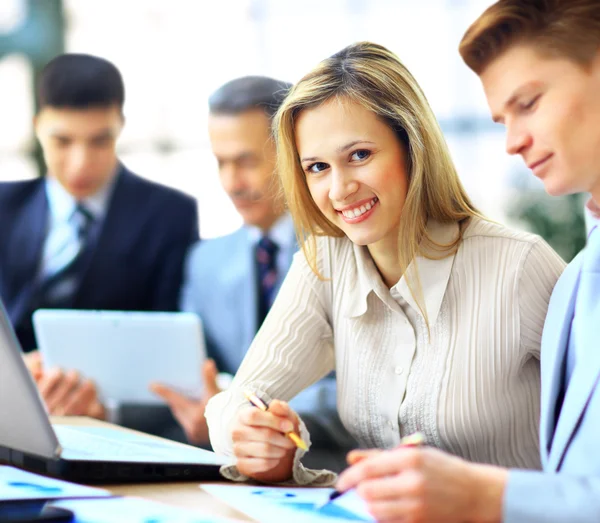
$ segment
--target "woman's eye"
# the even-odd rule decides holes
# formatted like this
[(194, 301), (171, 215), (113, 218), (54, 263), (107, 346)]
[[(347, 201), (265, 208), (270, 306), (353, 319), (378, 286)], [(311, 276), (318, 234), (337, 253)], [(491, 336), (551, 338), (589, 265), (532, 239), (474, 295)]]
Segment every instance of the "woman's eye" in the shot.
[(317, 173), (322, 171), (326, 169), (328, 166), (326, 163), (322, 162), (317, 162), (312, 164), (305, 170), (308, 172), (313, 173)]
[(355, 161), (359, 161), (367, 159), (371, 154), (372, 153), (368, 150), (357, 150), (352, 154), (351, 159)]

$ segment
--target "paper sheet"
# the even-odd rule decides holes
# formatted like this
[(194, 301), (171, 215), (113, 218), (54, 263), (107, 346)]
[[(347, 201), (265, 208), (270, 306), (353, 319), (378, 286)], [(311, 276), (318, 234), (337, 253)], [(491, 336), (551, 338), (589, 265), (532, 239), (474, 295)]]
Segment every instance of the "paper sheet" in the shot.
[(75, 523), (105, 523), (109, 521), (113, 523), (225, 523), (234, 520), (210, 516), (203, 516), (202, 514), (146, 500), (131, 498), (117, 498), (113, 499), (81, 500), (52, 502), (52, 505), (68, 509), (75, 513)]
[(49, 478), (36, 474), (28, 472), (9, 466), (0, 466), (0, 500), (4, 501), (13, 500), (40, 499), (50, 499), (70, 497), (101, 497), (110, 495), (108, 491), (75, 484), (60, 480)]
[(327, 523), (332, 523), (340, 521), (371, 522), (375, 520), (370, 516), (362, 499), (352, 490), (320, 509), (315, 508), (325, 500), (333, 490), (329, 488), (293, 488), (235, 485), (200, 485), (202, 489), (242, 512), (262, 523), (304, 523), (308, 521)]

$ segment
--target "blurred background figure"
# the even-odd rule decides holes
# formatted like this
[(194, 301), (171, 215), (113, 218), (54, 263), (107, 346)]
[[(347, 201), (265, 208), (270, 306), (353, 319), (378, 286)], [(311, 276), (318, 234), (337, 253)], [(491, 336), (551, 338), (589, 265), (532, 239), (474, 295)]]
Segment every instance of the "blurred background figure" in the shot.
[[(215, 360), (208, 363), (203, 372), (206, 391), (201, 401), (194, 401), (162, 385), (153, 389), (168, 402), (191, 442), (205, 446), (209, 444), (208, 431), (204, 411), (206, 402), (219, 391), (216, 381), (217, 370), (232, 375), (236, 373), (256, 333), (268, 312), (298, 248), (291, 216), (285, 210), (276, 173), (276, 148), (272, 137), (271, 120), (292, 85), (268, 77), (247, 76), (227, 82), (210, 96), (208, 125), (211, 147), (218, 163), (220, 182), (242, 218), (244, 226), (231, 234), (215, 239), (200, 242), (191, 252), (186, 263), (186, 278), (182, 296), (182, 309), (199, 315), (202, 320), (209, 356)], [(337, 471), (343, 467), (347, 451), (354, 446), (354, 440), (347, 434), (337, 414), (335, 377), (328, 376), (295, 398), (291, 404), (302, 416), (309, 427), (313, 444), (307, 457), (320, 467), (329, 465)]]
[(127, 78), (128, 100), (126, 108), (128, 123), (119, 142), (119, 157), (136, 173), (187, 192), (199, 201), (201, 238), (213, 238), (238, 230), (243, 220), (219, 183), (217, 163), (210, 149), (205, 101), (216, 88), (233, 78), (249, 75), (262, 75), (295, 81), (318, 60), (355, 41), (375, 41), (398, 53), (424, 89), (447, 140), (462, 182), (478, 208), (492, 219), (541, 234), (567, 262), (583, 247), (585, 236), (582, 200), (554, 199), (551, 206), (541, 184), (534, 182), (522, 163), (505, 154), (503, 127), (493, 123), (481, 88), (455, 52), (464, 31), (477, 14), (492, 4), (492, 0), (330, 0), (304, 0), (301, 5), (297, 0), (224, 0), (203, 2), (144, 0), (89, 2), (82, 0), (1, 0), (0, 5), (0, 112), (4, 124), (0, 130), (0, 179), (32, 178), (46, 170), (33, 140), (30, 122), (35, 112), (31, 88), (43, 64), (62, 52), (89, 52), (112, 60)]
[[(118, 69), (105, 59), (83, 54), (63, 54), (52, 60), (40, 73), (37, 95), (38, 108), (34, 125), (47, 168), (46, 176), (30, 180), (0, 182), (0, 293), (23, 349), (31, 352), (36, 346), (31, 317), (38, 308), (56, 308), (177, 311), (185, 252), (198, 239), (196, 203), (194, 199), (175, 190), (141, 178), (128, 170), (117, 158), (116, 143), (123, 126), (124, 85)], [(37, 355), (27, 357), (51, 414), (88, 414), (104, 418), (104, 408), (99, 404), (92, 384), (73, 373), (54, 370), (45, 373)]]

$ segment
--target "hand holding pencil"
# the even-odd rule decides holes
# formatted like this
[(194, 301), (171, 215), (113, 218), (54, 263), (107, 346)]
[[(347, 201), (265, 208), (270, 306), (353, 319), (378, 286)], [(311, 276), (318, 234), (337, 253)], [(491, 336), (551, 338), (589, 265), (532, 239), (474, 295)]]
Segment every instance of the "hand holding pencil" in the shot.
[[(388, 451), (380, 449), (373, 449), (363, 450), (359, 449), (350, 452), (347, 457), (348, 464), (352, 467), (362, 461), (371, 458), (376, 455), (384, 454)], [(419, 447), (425, 443), (425, 436), (420, 432), (416, 432), (402, 438), (397, 448), (404, 448)], [(340, 483), (338, 481), (338, 488), (321, 504), (319, 508), (336, 499), (348, 490), (339, 488)], [(340, 482), (343, 485), (344, 481)]]
[(299, 423), (298, 417), (285, 401), (274, 400), (267, 405), (258, 398), (254, 396), (247, 407), (240, 410), (232, 427), (231, 434), (233, 445), (233, 451), (236, 458), (236, 466), (242, 474), (262, 482), (280, 482), (291, 478), (295, 451), (305, 443), (298, 437)]
[(365, 502), (369, 511), (376, 520), (395, 521), (432, 521), (459, 522), (477, 520), (469, 515), (471, 510), (468, 505), (473, 499), (464, 493), (473, 492), (478, 480), (478, 474), (486, 474), (490, 472), (477, 470), (483, 467), (489, 469), (493, 467), (472, 464), (434, 448), (422, 445), (417, 438), (413, 440), (403, 440), (396, 448), (389, 450), (380, 450), (358, 451), (349, 461), (354, 460), (354, 464), (341, 474), (336, 485), (336, 490), (343, 493), (353, 488)]
[[(253, 393), (245, 392), (246, 399), (253, 405), (258, 408), (264, 412), (268, 411), (268, 405), (260, 399), (257, 395)], [(289, 431), (284, 434), (291, 439), (297, 447), (303, 450), (308, 450), (306, 443), (293, 431)]]

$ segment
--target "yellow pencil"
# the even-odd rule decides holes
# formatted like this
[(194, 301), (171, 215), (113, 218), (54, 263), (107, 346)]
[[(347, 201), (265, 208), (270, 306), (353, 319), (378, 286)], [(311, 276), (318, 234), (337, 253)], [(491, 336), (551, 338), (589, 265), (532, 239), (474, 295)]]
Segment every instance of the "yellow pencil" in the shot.
[[(268, 405), (255, 394), (248, 392), (244, 392), (246, 399), (253, 405), (263, 411), (268, 411)], [(284, 434), (291, 439), (297, 447), (303, 450), (308, 450), (308, 446), (295, 432), (291, 431)]]
[(400, 446), (419, 446), (425, 443), (425, 436), (420, 432), (416, 432), (414, 433), (403, 437), (400, 442)]

